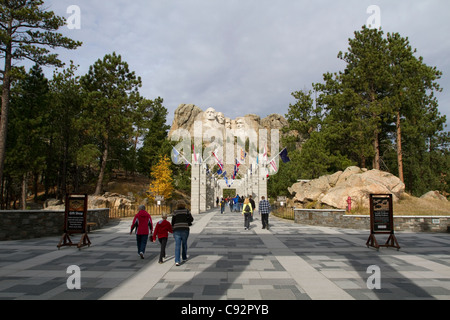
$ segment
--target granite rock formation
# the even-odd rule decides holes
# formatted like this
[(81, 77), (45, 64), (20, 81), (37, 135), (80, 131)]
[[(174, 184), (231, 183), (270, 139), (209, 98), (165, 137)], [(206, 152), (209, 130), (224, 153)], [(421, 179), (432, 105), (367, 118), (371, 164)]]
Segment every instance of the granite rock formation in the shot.
[(340, 171), (331, 175), (323, 176), (315, 180), (300, 182), (293, 185), (288, 191), (294, 196), (295, 203), (302, 206), (307, 206), (313, 204), (317, 207), (324, 206), (339, 209), (346, 209), (347, 203), (347, 198), (350, 196), (354, 205), (360, 205), (365, 207), (369, 207), (369, 194), (393, 194), (393, 198), (394, 202), (398, 201), (405, 190), (405, 184), (397, 177), (389, 173), (378, 170), (372, 170), (362, 169), (358, 167), (349, 167), (344, 171)]

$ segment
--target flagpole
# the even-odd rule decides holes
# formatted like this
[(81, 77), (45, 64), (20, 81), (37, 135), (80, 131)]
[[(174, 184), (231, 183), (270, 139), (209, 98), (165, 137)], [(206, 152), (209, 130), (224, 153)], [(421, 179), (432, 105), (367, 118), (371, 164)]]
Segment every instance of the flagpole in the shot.
[(192, 165), (192, 163), (187, 160), (183, 154), (178, 151), (175, 147), (172, 148), (176, 151), (177, 151), (180, 156), (188, 163), (190, 164), (188, 165)]
[(212, 153), (207, 159), (202, 162), (206, 162), (205, 163), (212, 157)]

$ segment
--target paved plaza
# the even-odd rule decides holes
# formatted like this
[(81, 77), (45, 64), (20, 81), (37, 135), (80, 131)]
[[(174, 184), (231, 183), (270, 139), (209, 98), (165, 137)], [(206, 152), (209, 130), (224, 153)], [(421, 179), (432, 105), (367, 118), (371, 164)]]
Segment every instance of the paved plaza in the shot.
[[(137, 256), (135, 236), (129, 234), (130, 220), (113, 221), (106, 228), (89, 233), (92, 246), (81, 249), (68, 247), (57, 250), (59, 236), (31, 240), (0, 242), (0, 300), (166, 300), (171, 299), (194, 300), (378, 300), (450, 300), (450, 234), (396, 233), (401, 249), (382, 248), (378, 251), (365, 246), (370, 231), (304, 226), (272, 217), (270, 230), (263, 229), (257, 212), (250, 230), (244, 230), (243, 217), (240, 213), (230, 213), (227, 207), (226, 214), (220, 214), (220, 210), (214, 210), (195, 216), (189, 240), (188, 261), (180, 266), (174, 266), (174, 240), (170, 235), (167, 249), (168, 257), (165, 263), (158, 264), (159, 242), (148, 244), (145, 260)], [(68, 290), (67, 281), (72, 274), (66, 269), (73, 264), (81, 269), (81, 289)], [(376, 283), (379, 275), (381, 289), (369, 289), (368, 284)], [(369, 266), (377, 266), (379, 271), (370, 272)], [(384, 242), (381, 235), (378, 242)]]

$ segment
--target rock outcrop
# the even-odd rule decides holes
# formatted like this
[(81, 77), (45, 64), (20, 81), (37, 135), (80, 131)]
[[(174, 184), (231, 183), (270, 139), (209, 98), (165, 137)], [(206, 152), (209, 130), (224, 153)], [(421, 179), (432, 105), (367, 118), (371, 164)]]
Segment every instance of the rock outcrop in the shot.
[(288, 191), (294, 196), (295, 203), (305, 206), (314, 205), (317, 207), (322, 206), (339, 209), (346, 209), (347, 205), (347, 198), (351, 196), (353, 205), (357, 205), (365, 207), (369, 207), (369, 194), (393, 194), (394, 203), (398, 201), (405, 190), (405, 185), (399, 178), (389, 173), (378, 170), (372, 170), (362, 169), (358, 167), (349, 167), (344, 172), (340, 171), (331, 175), (323, 176), (315, 180), (300, 182), (293, 185)]
[[(116, 208), (121, 209), (126, 209), (130, 208), (135, 204), (136, 200), (131, 192), (128, 196), (115, 193), (106, 192), (103, 196), (97, 196), (89, 195), (88, 200), (88, 208), (91, 209), (108, 208), (112, 209)], [(61, 210), (65, 210), (65, 204), (61, 201), (54, 199), (48, 200), (45, 210), (56, 211)]]
[(197, 118), (203, 111), (195, 105), (191, 104), (181, 104), (176, 110), (174, 114), (174, 119), (171, 130), (169, 136), (176, 130), (181, 129), (186, 129), (190, 131), (194, 124)]
[(177, 129), (184, 129), (193, 134), (194, 124), (197, 120), (202, 122), (204, 132), (209, 128), (222, 130), (231, 129), (236, 129), (253, 130), (258, 133), (259, 129), (267, 129), (270, 137), (270, 130), (275, 129), (280, 129), (289, 125), (287, 121), (283, 116), (276, 114), (272, 114), (262, 120), (258, 115), (250, 114), (234, 119), (228, 118), (221, 112), (216, 112), (214, 108), (209, 108), (205, 111), (203, 111), (198, 107), (192, 104), (181, 104), (174, 113), (174, 120), (169, 135), (169, 139)]
[(448, 201), (446, 197), (439, 193), (439, 191), (430, 191), (420, 197), (421, 199), (434, 200), (444, 201)]

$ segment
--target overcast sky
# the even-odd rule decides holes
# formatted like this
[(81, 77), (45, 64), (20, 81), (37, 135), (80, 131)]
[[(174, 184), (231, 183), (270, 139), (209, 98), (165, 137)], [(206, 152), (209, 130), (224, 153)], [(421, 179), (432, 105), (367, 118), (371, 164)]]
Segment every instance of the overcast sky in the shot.
[(291, 93), (303, 89), (311, 89), (311, 83), (322, 82), (324, 73), (344, 70), (344, 64), (337, 57), (338, 51), (347, 51), (349, 38), (367, 22), (374, 12), (366, 13), (370, 5), (377, 5), (381, 10), (381, 26), (384, 32), (398, 32), (405, 37), (409, 37), (412, 46), (429, 66), (435, 66), (445, 74), (439, 82), (445, 91), (438, 95), (441, 114), (446, 115), (450, 124), (450, 15), (450, 0), (398, 0), (394, 1), (332, 0), (134, 0), (47, 0), (46, 5), (57, 14), (69, 18), (67, 8), (73, 4), (81, 9), (81, 24), (79, 29), (61, 28), (65, 35), (83, 42), (83, 46), (74, 51), (58, 51), (62, 60), (67, 63), (72, 60), (79, 65), (79, 73), (84, 75), (95, 61), (114, 51), (118, 53), (143, 80), (141, 95), (152, 100), (158, 96), (164, 99), (164, 105), (169, 111), (169, 124), (173, 119), (173, 113), (180, 103), (194, 104), (205, 110), (212, 107), (232, 118), (251, 113), (264, 117), (273, 113), (286, 114), (290, 103), (294, 102)]

